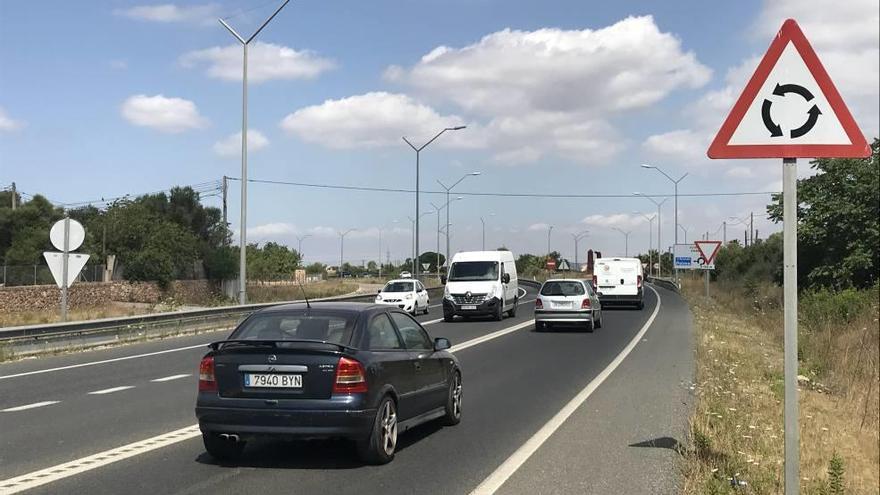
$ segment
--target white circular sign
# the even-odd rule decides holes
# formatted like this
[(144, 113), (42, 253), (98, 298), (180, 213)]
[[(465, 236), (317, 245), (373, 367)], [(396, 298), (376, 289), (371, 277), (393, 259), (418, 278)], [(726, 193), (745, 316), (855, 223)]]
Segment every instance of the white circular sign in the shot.
[[(68, 246), (68, 251), (73, 251), (80, 247), (84, 241), (85, 233), (83, 226), (77, 220), (69, 219)], [(55, 223), (50, 230), (50, 239), (54, 247), (60, 251), (64, 251), (64, 240), (65, 218)]]

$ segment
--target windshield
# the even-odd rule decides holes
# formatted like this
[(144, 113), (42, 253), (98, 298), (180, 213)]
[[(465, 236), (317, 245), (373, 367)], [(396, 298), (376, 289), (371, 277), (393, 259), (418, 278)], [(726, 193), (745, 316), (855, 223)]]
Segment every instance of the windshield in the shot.
[(457, 262), (452, 264), (451, 270), (448, 279), (450, 281), (494, 281), (498, 280), (498, 262), (482, 261), (475, 261), (471, 262)]
[(313, 311), (298, 313), (283, 313), (258, 315), (248, 319), (230, 336), (230, 340), (273, 340), (277, 341), (292, 340), (317, 340), (347, 345), (350, 340), (355, 320), (355, 314), (338, 313), (320, 313)]
[(541, 290), (540, 294), (546, 296), (575, 296), (584, 295), (585, 293), (584, 285), (581, 282), (565, 281), (558, 282), (550, 281), (545, 283)]
[(413, 282), (390, 282), (383, 288), (382, 292), (388, 292), (392, 293), (397, 292), (409, 292), (413, 291)]

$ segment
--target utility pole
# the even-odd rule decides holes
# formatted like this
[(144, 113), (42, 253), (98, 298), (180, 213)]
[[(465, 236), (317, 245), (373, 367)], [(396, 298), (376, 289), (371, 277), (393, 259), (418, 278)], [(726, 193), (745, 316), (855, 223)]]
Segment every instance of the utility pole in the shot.
[(247, 188), (247, 119), (248, 115), (247, 96), (247, 79), (248, 45), (281, 10), (290, 0), (285, 0), (263, 24), (246, 40), (222, 19), (217, 19), (241, 44), (243, 48), (242, 113), (242, 149), (241, 172), (240, 243), (239, 298), (239, 304), (246, 305), (246, 252)]
[(455, 131), (465, 129), (466, 126), (446, 127), (420, 147), (416, 147), (405, 137), (401, 137), (416, 153), (416, 170), (415, 205), (414, 234), (414, 245), (413, 272), (414, 278), (418, 279), (418, 272), (419, 264), (414, 258), (418, 256), (419, 244), (419, 229), (420, 225), (419, 198), (420, 194), (419, 190), (420, 184), (420, 153), (422, 150), (447, 131)]
[(342, 268), (344, 261), (344, 239), (346, 235), (357, 229), (350, 229), (344, 232), (337, 232), (340, 237), (340, 256), (339, 273), (340, 279), (342, 276)]
[(228, 244), (229, 239), (228, 230), (229, 224), (227, 218), (227, 204), (228, 182), (228, 177), (224, 175), (222, 178), (222, 184), (221, 188), (222, 194), (222, 214), (224, 229), (224, 244)]
[(17, 207), (17, 194), (16, 183), (12, 181), (11, 186), (11, 191), (12, 195), (11, 204), (11, 208), (14, 212), (15, 211)]

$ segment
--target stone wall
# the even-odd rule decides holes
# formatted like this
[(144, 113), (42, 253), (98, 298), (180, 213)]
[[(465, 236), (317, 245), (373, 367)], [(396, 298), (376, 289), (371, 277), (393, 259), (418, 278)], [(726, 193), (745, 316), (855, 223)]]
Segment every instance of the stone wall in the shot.
[[(149, 303), (154, 304), (167, 299), (172, 299), (179, 304), (203, 305), (209, 302), (218, 291), (217, 285), (207, 280), (190, 280), (186, 281), (173, 281), (167, 291), (163, 292), (155, 282), (130, 282), (124, 281), (85, 283), (74, 283), (68, 291), (68, 307), (72, 309), (99, 307), (115, 302)], [(10, 313), (32, 311), (56, 310), (60, 304), (61, 294), (56, 285), (0, 287), (0, 312)]]

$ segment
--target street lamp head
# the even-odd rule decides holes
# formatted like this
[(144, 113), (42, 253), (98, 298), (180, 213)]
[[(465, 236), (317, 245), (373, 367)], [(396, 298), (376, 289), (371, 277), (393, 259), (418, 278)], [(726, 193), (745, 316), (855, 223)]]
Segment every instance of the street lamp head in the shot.
[(478, 176), (481, 175), (481, 172), (477, 171), (473, 172), (468, 175), (474, 176)]
[(656, 168), (657, 167), (648, 164), (644, 164), (644, 163), (640, 165), (641, 168), (650, 169)]
[(453, 200), (461, 200), (465, 198), (461, 196), (460, 196), (457, 197)]
[(466, 129), (467, 126), (463, 125), (462, 126), (448, 127), (447, 130), (455, 131), (459, 130)]
[(633, 192), (632, 195), (635, 196), (642, 196), (642, 193), (638, 192)]

